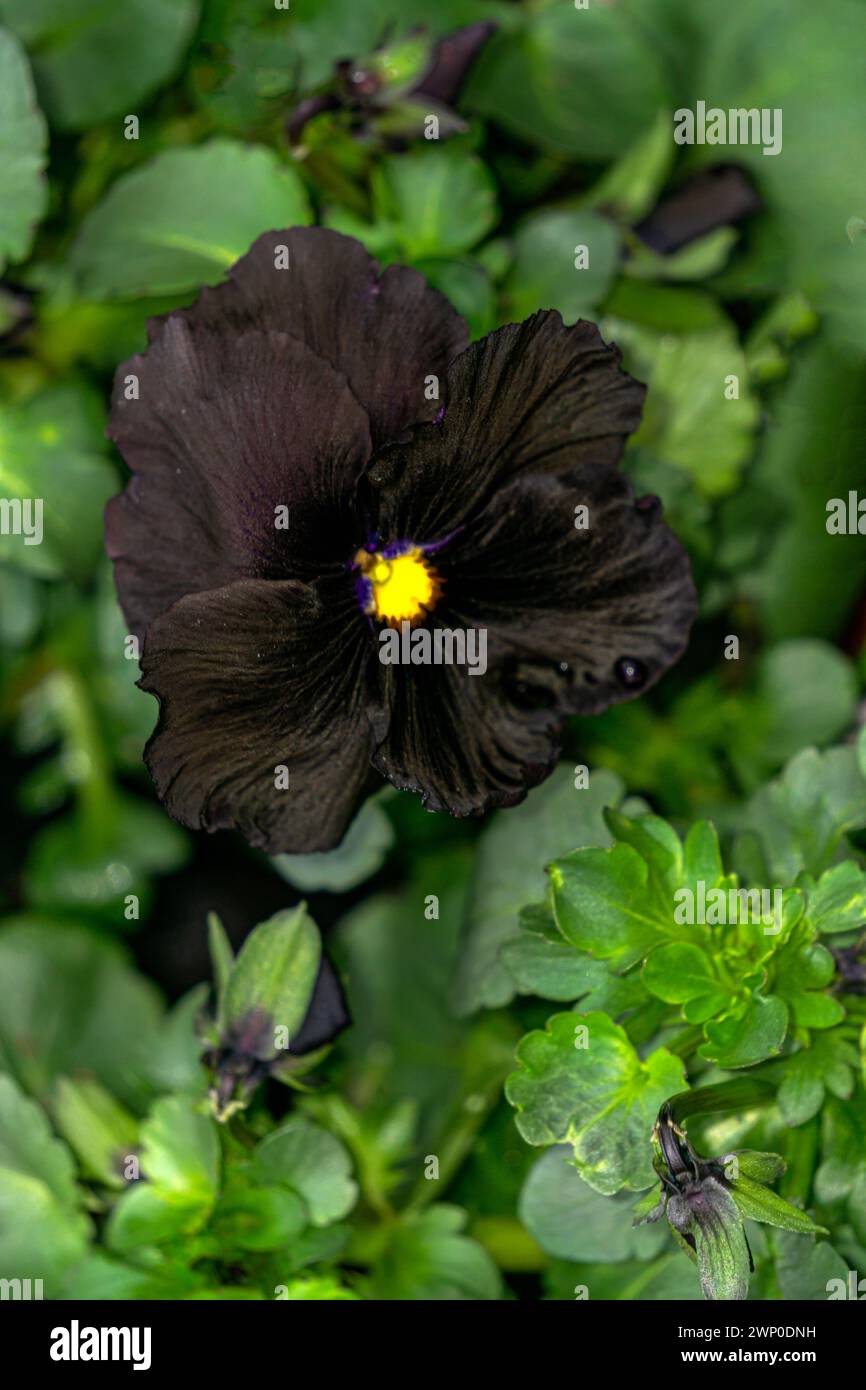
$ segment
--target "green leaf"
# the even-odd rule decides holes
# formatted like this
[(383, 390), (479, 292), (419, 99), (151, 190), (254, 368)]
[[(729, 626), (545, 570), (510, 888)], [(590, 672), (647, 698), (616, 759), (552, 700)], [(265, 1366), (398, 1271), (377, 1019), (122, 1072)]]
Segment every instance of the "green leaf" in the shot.
[(119, 1199), (111, 1211), (106, 1225), (105, 1242), (109, 1250), (124, 1255), (143, 1247), (160, 1246), (175, 1241), (184, 1242), (203, 1227), (212, 1209), (196, 1195), (179, 1192), (167, 1193), (147, 1183), (137, 1181)]
[(53, 1102), (53, 1113), (58, 1130), (76, 1154), (85, 1175), (111, 1187), (124, 1187), (122, 1172), (125, 1158), (135, 1152), (138, 1141), (138, 1126), (132, 1115), (123, 1107), (98, 1083), (89, 1079), (72, 1080), (62, 1076), (56, 1085)]
[(118, 490), (117, 474), (105, 457), (104, 418), (98, 398), (70, 381), (47, 388), (23, 404), (0, 404), (0, 490), (5, 498), (19, 500), (23, 506), (17, 534), (5, 528), (0, 538), (0, 561), (49, 579), (66, 575), (78, 580), (88, 577), (101, 553), (102, 513), (107, 499)]
[(45, 121), (37, 106), (27, 58), (17, 38), (0, 28), (0, 272), (7, 260), (22, 261), (29, 252), (35, 228), (45, 209), (47, 193), (43, 172), (46, 161), (47, 133)]
[(655, 1301), (678, 1302), (703, 1299), (694, 1267), (676, 1251), (670, 1250), (653, 1261), (631, 1261), (622, 1264), (586, 1263), (576, 1266), (572, 1263), (553, 1261), (545, 1273), (546, 1297), (573, 1301), (579, 1292), (587, 1290), (591, 1300), (606, 1299), (620, 1301)]
[(807, 898), (806, 917), (819, 933), (851, 932), (860, 929), (866, 922), (866, 872), (850, 859), (825, 871), (817, 881), (810, 875), (803, 875), (796, 885), (805, 888)]
[(674, 882), (682, 877), (682, 867), (673, 858), (673, 845), (656, 840), (645, 823), (658, 821), (648, 817), (632, 823), (632, 829), (623, 831), (620, 821), (615, 822), (617, 833), (627, 834), (633, 843), (621, 840), (608, 851), (592, 848), (580, 849), (550, 864), (551, 897), (556, 924), (567, 941), (601, 959), (609, 960), (616, 971), (624, 971), (645, 958), (655, 947), (675, 939), (694, 939), (695, 935), (707, 935), (707, 928), (679, 925), (675, 922)]
[(331, 852), (305, 855), (280, 854), (270, 860), (281, 876), (303, 892), (346, 892), (375, 875), (384, 863), (394, 842), (394, 832), (390, 819), (381, 805), (371, 798), (364, 805), (351, 824), (341, 844)]
[[(615, 275), (620, 253), (620, 236), (613, 223), (590, 210), (543, 209), (529, 215), (519, 223), (514, 236), (514, 262), (503, 287), (507, 320), (518, 322), (540, 309), (558, 308), (567, 324), (583, 317), (593, 317), (592, 310), (605, 296)], [(585, 268), (576, 268), (576, 254), (579, 247), (587, 247), (588, 263)]]
[(834, 1296), (834, 1280), (843, 1291), (842, 1296), (847, 1297), (849, 1267), (847, 1262), (828, 1241), (814, 1241), (806, 1244), (793, 1233), (782, 1232), (774, 1241), (777, 1250), (776, 1275), (781, 1296), (784, 1300), (807, 1301), (824, 1301)]
[(20, 1174), (38, 1180), (61, 1205), (75, 1208), (81, 1204), (75, 1181), (75, 1167), (66, 1144), (54, 1136), (46, 1115), (38, 1105), (27, 1097), (10, 1077), (0, 1074), (0, 1169)]
[(363, 1089), (375, 1073), (377, 1094), (404, 1106), (408, 1097), (420, 1110), (420, 1130), (416, 1138), (422, 1152), (432, 1152), (443, 1127), (459, 1115), (463, 1123), (479, 1124), (483, 1114), (463, 1109), (467, 1098), (495, 1085), (497, 1093), (512, 1056), (513, 1026), (502, 1016), (475, 1029), (455, 1018), (449, 1003), (449, 982), (460, 955), (459, 936), (472, 857), (470, 849), (451, 845), (415, 853), (401, 893), (380, 893), (369, 897), (344, 917), (330, 939), (346, 982), (348, 1006), (354, 1024), (341, 1041), (341, 1050), (351, 1058), (353, 1085)]
[(177, 1195), (206, 1204), (212, 1202), (216, 1194), (219, 1177), (220, 1151), (216, 1125), (210, 1117), (198, 1111), (195, 1101), (183, 1096), (163, 1097), (156, 1103), (141, 1128), (141, 1172), (149, 1183), (166, 1195)]
[(848, 1099), (852, 1094), (859, 1060), (856, 1047), (846, 1036), (843, 1028), (816, 1032), (806, 1045), (767, 1067), (766, 1074), (778, 1083), (777, 1099), (785, 1125), (797, 1126), (805, 1123), (818, 1113), (824, 1101), (826, 1091), (842, 1099)]
[(415, 266), (430, 284), (444, 295), (469, 325), (471, 339), (481, 338), (495, 327), (495, 297), (493, 284), (488, 269), (476, 259), (465, 257), (458, 259), (423, 258), (415, 261)]
[(835, 961), (829, 950), (812, 939), (812, 930), (807, 923), (800, 921), (769, 960), (772, 990), (787, 1002), (796, 1023), (799, 1027), (819, 1029), (829, 1028), (840, 1022), (845, 1016), (845, 1009), (840, 1001), (823, 992), (833, 979), (836, 972)]
[(455, 256), (472, 249), (494, 225), (498, 216), (494, 183), (482, 161), (453, 143), (441, 147), (431, 143), (425, 148), (417, 148), (399, 156), (388, 156), (374, 169), (372, 184), (374, 210), (377, 221), (386, 224), (401, 258), (412, 261), (428, 257)]
[(601, 816), (604, 806), (621, 801), (624, 786), (618, 777), (605, 771), (592, 771), (587, 788), (575, 789), (574, 768), (561, 764), (544, 784), (530, 792), (524, 804), (504, 812), (494, 813), (480, 838), (467, 908), (465, 934), (455, 981), (455, 1008), (463, 1015), (482, 1007), (502, 1007), (513, 997), (516, 984), (498, 957), (503, 943), (519, 934), (518, 913), (523, 906), (538, 899), (544, 889), (544, 866), (551, 857), (583, 844), (607, 845), (612, 838)]
[(0, 976), (5, 984), (0, 994), (0, 1061), (31, 1092), (47, 1097), (56, 1076), (88, 1072), (122, 1101), (135, 1105), (148, 1092), (144, 1080), (147, 1052), (162, 1027), (163, 1009), (153, 985), (134, 972), (119, 945), (78, 925), (34, 917), (7, 918), (0, 928)]
[(547, 905), (535, 905), (520, 912), (520, 935), (506, 941), (501, 949), (501, 960), (515, 981), (519, 992), (537, 994), (544, 998), (566, 1002), (580, 1001), (585, 1011), (600, 1010), (616, 1016), (645, 1002), (645, 990), (640, 975), (633, 974), (625, 978), (615, 975), (606, 962), (596, 960), (564, 940), (556, 927)]
[(265, 1183), (285, 1183), (302, 1196), (314, 1225), (325, 1226), (341, 1219), (352, 1209), (357, 1198), (357, 1186), (351, 1176), (352, 1166), (349, 1155), (341, 1141), (324, 1129), (300, 1116), (293, 1118), (268, 1135), (255, 1150), (255, 1170)]
[(306, 1226), (306, 1210), (300, 1196), (282, 1187), (265, 1185), (252, 1189), (242, 1189), (225, 1195), (217, 1204), (209, 1231), (221, 1247), (221, 1252), (281, 1250), (290, 1245)]
[(827, 1234), (825, 1228), (818, 1226), (808, 1215), (762, 1184), (742, 1173), (731, 1184), (732, 1194), (743, 1218), (765, 1223), (783, 1229), (803, 1234)]
[(842, 735), (854, 717), (858, 695), (858, 682), (852, 662), (827, 642), (801, 639), (776, 643), (763, 654), (759, 666), (756, 697), (772, 713), (760, 733), (764, 757), (770, 767), (778, 766), (809, 744), (825, 745)]
[(835, 862), (847, 834), (866, 825), (866, 779), (858, 764), (856, 749), (848, 745), (820, 753), (812, 748), (803, 750), (787, 765), (781, 776), (751, 796), (741, 816), (739, 834), (735, 844), (735, 857), (747, 864), (753, 863), (757, 851), (764, 876), (775, 882), (790, 883), (803, 871), (816, 876)]
[(16, 0), (0, 0), (0, 17), (32, 51), (35, 73), (41, 100), (52, 122), (64, 129), (82, 129), (97, 122), (138, 111), (154, 89), (172, 75), (193, 32), (199, 14), (198, 0), (124, 0), (123, 6), (106, 5), (99, 0), (30, 0), (23, 6)]
[(155, 804), (117, 794), (106, 807), (99, 836), (94, 834), (92, 823), (82, 815), (72, 815), (49, 825), (33, 839), (23, 872), (28, 900), (36, 908), (49, 911), (74, 909), (100, 911), (122, 924), (128, 895), (145, 896), (149, 877), (179, 868), (188, 856), (191, 847), (186, 836)]
[(59, 1297), (61, 1276), (82, 1259), (86, 1251), (91, 1224), (83, 1215), (60, 1203), (49, 1188), (39, 1180), (17, 1171), (0, 1167), (0, 1267), (5, 1277), (42, 1280), (44, 1298)]
[[(627, 352), (626, 366), (649, 386), (642, 423), (632, 442), (634, 448), (644, 448), (661, 462), (686, 472), (699, 492), (712, 500), (733, 492), (750, 457), (759, 420), (758, 402), (750, 390), (746, 360), (733, 327), (692, 334), (653, 334), (633, 326), (615, 325), (614, 338)], [(738, 396), (726, 395), (730, 377), (737, 377)]]
[[(678, 0), (667, 4), (670, 39), (681, 51), (669, 64), (681, 74), (676, 105), (705, 93), (709, 102), (724, 109), (758, 106), (784, 109), (784, 149), (779, 157), (765, 158), (760, 143), (738, 146), (738, 162), (760, 188), (763, 210), (750, 228), (750, 236), (765, 241), (770, 273), (802, 289), (816, 304), (825, 325), (825, 337), (864, 347), (863, 322), (858, 310), (866, 285), (866, 264), (844, 234), (850, 217), (866, 212), (862, 192), (850, 188), (847, 171), (861, 166), (866, 158), (866, 102), (857, 59), (863, 31), (860, 9), (846, 0), (829, 0), (822, 8), (807, 7), (796, 24), (784, 23), (790, 12), (783, 0), (756, 0), (731, 12), (730, 21), (720, 28), (713, 0)], [(816, 112), (811, 85), (802, 75), (815, 69), (819, 52), (821, 84), (826, 97)], [(693, 149), (693, 165), (716, 164), (719, 152), (709, 145)], [(838, 41), (824, 54), (821, 41), (826, 33), (834, 32)], [(755, 271), (747, 262), (744, 271), (754, 285)], [(778, 34), (777, 42), (767, 43), (770, 32)], [(788, 456), (789, 476), (795, 471)]]
[(508, 1078), (505, 1095), (518, 1112), (516, 1125), (527, 1142), (534, 1145), (570, 1142), (582, 1177), (596, 1190), (609, 1195), (624, 1187), (640, 1190), (653, 1182), (650, 1138), (660, 1104), (683, 1086), (685, 1073), (682, 1062), (662, 1047), (653, 1051), (643, 1063), (623, 1030), (602, 1013), (562, 1013), (550, 1018), (545, 1031), (530, 1032), (520, 1043), (517, 1053), (520, 1069)]
[(655, 205), (670, 172), (675, 153), (671, 139), (671, 112), (662, 109), (648, 130), (640, 135), (626, 153), (608, 169), (581, 199), (581, 207), (597, 208), (632, 226), (648, 214)]
[(726, 1068), (736, 1068), (754, 1065), (780, 1052), (788, 1027), (788, 1009), (779, 997), (756, 994), (735, 1013), (721, 1020), (708, 1022), (705, 1026), (707, 1041), (699, 1049), (699, 1055)]
[(328, 1275), (315, 1275), (292, 1280), (285, 1288), (285, 1293), (281, 1296), (288, 1301), (339, 1301), (356, 1300), (360, 1297), (349, 1289), (339, 1284), (336, 1279)]
[(526, 1228), (548, 1254), (567, 1260), (620, 1262), (635, 1258), (652, 1258), (667, 1244), (667, 1236), (661, 1226), (635, 1228), (632, 1224), (631, 1198), (624, 1194), (614, 1197), (601, 1195), (582, 1180), (571, 1161), (569, 1148), (555, 1146), (539, 1158), (529, 1173), (520, 1196), (519, 1215)]
[(370, 1279), (370, 1295), (377, 1299), (422, 1301), (495, 1300), (501, 1298), (501, 1280), (493, 1261), (482, 1247), (463, 1233), (467, 1215), (458, 1207), (440, 1203), (421, 1213), (407, 1213), (392, 1225), (386, 1250), (374, 1269)]
[[(753, 1150), (737, 1150), (731, 1157), (736, 1159), (739, 1175), (765, 1185), (774, 1183), (784, 1174), (787, 1165), (781, 1155)], [(729, 1155), (723, 1160), (727, 1163)]]
[(656, 50), (622, 9), (595, 5), (578, 12), (571, 6), (556, 4), (526, 17), (522, 24), (508, 26), (487, 45), (471, 75), (464, 101), (467, 106), (492, 119), (522, 139), (557, 154), (601, 162), (624, 154), (654, 121), (659, 108), (668, 105), (668, 92)]
[(77, 277), (83, 295), (98, 299), (181, 293), (217, 282), (263, 231), (310, 222), (310, 211), (300, 178), (269, 149), (218, 138), (198, 147), (164, 151), (142, 167), (122, 176), (84, 220), (70, 254), (70, 264)]
[(631, 258), (625, 267), (626, 273), (639, 278), (656, 278), (669, 281), (705, 280), (716, 274), (723, 268), (739, 238), (737, 231), (731, 227), (721, 227), (694, 240), (678, 250), (664, 255), (656, 254), (639, 243), (633, 248)]
[[(773, 428), (766, 431), (749, 477), (754, 488), (769, 496), (772, 531), (761, 546), (753, 569), (738, 576), (738, 585), (756, 605), (763, 628), (771, 639), (799, 636), (840, 640), (866, 584), (866, 548), (861, 535), (832, 535), (826, 531), (827, 503), (834, 498), (847, 498), (848, 491), (862, 486), (862, 440), (866, 422), (866, 400), (862, 391), (862, 356), (834, 343), (826, 335), (802, 346), (792, 360), (792, 370), (773, 404)], [(850, 253), (843, 258), (837, 272), (851, 306), (858, 300), (849, 282), (852, 268)], [(812, 227), (810, 258), (827, 269), (830, 261), (817, 251), (818, 227)], [(832, 230), (833, 243), (845, 248), (841, 226)], [(826, 455), (826, 438), (835, 440), (830, 458)], [(821, 229), (829, 233), (822, 205)], [(849, 112), (844, 126), (855, 129)], [(859, 273), (866, 272), (865, 257)]]
[(866, 1093), (859, 1085), (850, 1098), (842, 1102), (833, 1096), (827, 1098), (821, 1114), (821, 1133), (822, 1161), (815, 1175), (815, 1193), (819, 1202), (826, 1204), (848, 1197), (866, 1170)]
[(100, 1250), (94, 1250), (89, 1256), (68, 1273), (62, 1284), (62, 1297), (71, 1300), (101, 1301), (108, 1300), (126, 1301), (160, 1299), (176, 1300), (188, 1297), (202, 1282), (200, 1275), (174, 1264), (167, 1270), (150, 1271), (116, 1260)]
[(263, 1035), (257, 1055), (270, 1059), (278, 1053), (272, 1030), (278, 1027), (286, 1028), (289, 1041), (297, 1035), (308, 1012), (321, 960), (321, 943), (318, 931), (304, 904), (282, 911), (255, 928), (246, 939), (234, 963), (225, 992), (224, 1022), (226, 1028), (241, 1028), (253, 1015), (262, 1021)]
[(692, 943), (672, 943), (657, 950), (648, 958), (643, 968), (643, 981), (650, 993), (667, 1002), (687, 1005), (684, 1013), (687, 1021), (694, 1023), (703, 1022), (720, 1011), (731, 998), (732, 991), (721, 983), (716, 975), (710, 958), (705, 951)]

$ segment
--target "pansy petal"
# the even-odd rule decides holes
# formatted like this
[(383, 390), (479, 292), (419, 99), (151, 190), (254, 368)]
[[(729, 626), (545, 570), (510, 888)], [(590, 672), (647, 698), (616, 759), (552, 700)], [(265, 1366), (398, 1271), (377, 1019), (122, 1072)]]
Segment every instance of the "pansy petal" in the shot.
[(509, 699), (508, 691), (500, 688), (501, 672), (470, 676), (465, 665), (416, 665), (386, 668), (390, 726), (373, 758), (373, 765), (397, 788), (421, 793), (424, 808), (461, 817), (480, 814), (493, 807), (510, 806), (522, 801), (528, 788), (543, 780), (551, 771), (558, 755), (561, 717), (547, 709), (528, 710)]
[[(250, 327), (293, 334), (345, 376), (369, 416), (374, 446), (399, 437), (415, 422), (432, 419), (441, 405), (441, 396), (429, 400), (428, 378), (434, 376), (443, 383), (449, 362), (466, 347), (467, 326), (445, 298), (412, 269), (392, 264), (382, 272), (359, 241), (323, 228), (294, 228), (266, 232), (255, 241), (249, 252), (232, 267), (225, 282), (203, 290), (195, 305), (179, 312), (191, 323), (222, 333), (240, 333)], [(151, 331), (159, 336), (165, 320), (152, 320)], [(288, 268), (279, 268), (283, 250), (288, 254)]]
[(255, 846), (271, 854), (325, 851), (339, 844), (369, 777), (371, 744), (367, 705), (370, 638), (347, 578), (310, 585), (244, 579), (219, 589), (185, 597), (149, 626), (142, 661), (142, 687), (160, 698), (160, 720), (145, 755), (156, 788), (169, 813), (184, 825), (199, 829), (237, 828)]
[[(521, 479), (502, 491), (479, 519), (433, 558), (445, 595), (423, 627), (464, 633), (470, 660), (461, 665), (438, 664), (387, 666), (391, 722), (374, 757), (375, 766), (397, 786), (421, 791), (428, 807), (463, 816), (520, 800), (527, 788), (543, 778), (556, 759), (560, 726), (568, 713), (590, 713), (640, 693), (656, 680), (682, 652), (696, 609), (687, 555), (662, 521), (655, 498), (648, 507), (636, 502), (629, 481), (614, 470), (586, 465), (562, 476)], [(588, 507), (589, 529), (575, 528), (575, 506)], [(481, 633), (486, 644), (486, 670), (480, 670)]]
[(464, 27), (447, 35), (437, 42), (434, 48), (430, 67), (413, 91), (413, 96), (424, 95), (442, 105), (454, 107), (467, 77), (481, 50), (499, 26), (490, 21), (481, 21)]
[(479, 519), (434, 558), (451, 608), (465, 627), (488, 627), (489, 662), (510, 661), (514, 677), (530, 696), (535, 687), (545, 703), (554, 702), (563, 712), (589, 714), (644, 692), (673, 664), (684, 648), (697, 607), (688, 558), (677, 538), (663, 522), (658, 498), (635, 499), (630, 481), (615, 470), (585, 465), (561, 476), (520, 479), (498, 494)]
[(471, 346), (453, 362), (447, 377), (447, 403), (441, 421), (417, 427), (412, 442), (382, 450), (370, 468), (369, 479), (380, 492), (379, 531), (390, 539), (412, 538), (424, 542), (436, 541), (471, 519), (489, 500), (494, 490), (520, 475), (560, 472), (586, 462), (615, 466), (621, 455), (626, 437), (638, 426), (645, 388), (619, 368), (620, 351), (605, 344), (594, 324), (583, 321), (566, 328), (558, 311), (541, 311), (522, 323), (501, 328)]
[[(124, 494), (108, 503), (105, 544), (115, 565), (120, 600), (132, 629), (138, 633), (182, 596), (222, 585), (241, 577), (307, 578), (344, 563), (358, 542), (355, 491), (370, 450), (367, 418), (343, 377), (295, 337), (273, 332), (248, 332), (235, 337), (194, 330), (180, 316), (172, 316), (145, 355), (133, 358), (118, 371), (109, 431), (134, 474)], [(126, 399), (130, 376), (137, 382), (137, 398)]]

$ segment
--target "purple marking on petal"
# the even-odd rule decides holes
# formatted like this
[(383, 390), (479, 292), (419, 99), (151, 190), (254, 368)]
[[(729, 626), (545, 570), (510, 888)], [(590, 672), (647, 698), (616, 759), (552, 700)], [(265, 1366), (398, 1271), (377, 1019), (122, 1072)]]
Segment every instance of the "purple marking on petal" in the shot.
[(440, 539), (420, 545), (419, 548), (424, 554), (434, 554), (445, 547), (465, 530), (465, 526), (460, 526)]
[(359, 576), (355, 584), (355, 592), (357, 600), (362, 612), (367, 613), (373, 604), (373, 585), (369, 578), (365, 576)]
[(432, 423), (439, 426), (444, 420), (446, 412), (446, 405), (442, 404), (438, 409), (433, 419)]
[(390, 543), (381, 549), (380, 553), (384, 559), (392, 559), (408, 553), (416, 548), (416, 543), (411, 540), (405, 539)]
[(647, 494), (636, 499), (635, 506), (639, 512), (648, 513), (661, 508), (661, 499), (655, 495)]

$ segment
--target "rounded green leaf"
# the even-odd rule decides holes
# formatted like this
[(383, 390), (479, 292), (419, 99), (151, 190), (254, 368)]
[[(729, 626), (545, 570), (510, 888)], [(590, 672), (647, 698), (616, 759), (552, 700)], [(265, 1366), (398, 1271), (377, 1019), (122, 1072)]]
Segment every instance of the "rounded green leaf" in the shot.
[(284, 1183), (304, 1197), (313, 1225), (324, 1226), (339, 1220), (351, 1210), (357, 1197), (357, 1186), (351, 1176), (352, 1168), (351, 1159), (343, 1144), (332, 1134), (302, 1117), (295, 1117), (265, 1138), (256, 1151), (256, 1169), (262, 1180), (268, 1183)]
[(30, 71), (24, 51), (13, 34), (0, 28), (0, 271), (7, 259), (20, 262), (29, 252), (35, 225), (44, 211), (47, 195), (43, 172), (46, 159), (47, 133), (44, 119), (36, 104)]
[(498, 216), (493, 180), (481, 160), (452, 145), (441, 147), (431, 146), (388, 158), (376, 168), (373, 178), (374, 207), (378, 220), (392, 224), (392, 235), (402, 255), (412, 261), (426, 257), (455, 256), (474, 247), (493, 226)]
[(366, 802), (352, 822), (340, 845), (330, 852), (304, 855), (280, 854), (270, 860), (281, 876), (304, 892), (328, 891), (345, 892), (373, 876), (382, 866), (394, 842), (394, 832), (390, 819), (381, 805), (371, 798)]
[(104, 418), (98, 400), (71, 380), (42, 391), (25, 403), (0, 405), (0, 490), (11, 519), (0, 535), (0, 561), (45, 578), (71, 577), (80, 580), (89, 576), (102, 550), (102, 514), (106, 502), (119, 486), (116, 472), (104, 455)]
[(670, 1003), (684, 1003), (694, 998), (718, 991), (718, 984), (710, 959), (706, 953), (697, 946), (686, 943), (672, 943), (661, 947), (650, 955), (643, 968), (643, 979), (648, 990), (658, 998)]
[(264, 1251), (284, 1249), (300, 1234), (306, 1224), (306, 1215), (303, 1202), (293, 1191), (275, 1186), (264, 1186), (259, 1188), (245, 1190), (223, 1198), (216, 1208), (213, 1217), (213, 1234), (225, 1250)]
[(584, 11), (567, 4), (554, 4), (539, 12), (528, 12), (523, 25), (502, 30), (482, 54), (468, 86), (466, 104), (492, 118), (519, 137), (552, 152), (591, 161), (604, 161), (622, 154), (652, 125), (659, 109), (670, 102), (657, 50), (621, 8), (592, 4)]
[(616, 1197), (602, 1195), (583, 1181), (570, 1159), (570, 1150), (562, 1146), (556, 1146), (540, 1157), (531, 1170), (520, 1195), (519, 1212), (521, 1221), (546, 1252), (555, 1257), (575, 1261), (623, 1262), (632, 1258), (651, 1257), (667, 1244), (668, 1239), (664, 1225), (634, 1227), (632, 1215), (633, 1198), (624, 1195)]
[(210, 1117), (198, 1111), (195, 1101), (183, 1096), (162, 1097), (155, 1105), (141, 1129), (141, 1167), (143, 1176), (163, 1192), (209, 1201), (215, 1197), (218, 1182), (220, 1155), (216, 1125)]
[(219, 138), (198, 147), (165, 151), (143, 166), (119, 178), (102, 201), (85, 217), (69, 257), (83, 294), (97, 299), (176, 294), (217, 282), (263, 231), (310, 222), (310, 208), (299, 176), (271, 150)]
[(650, 1138), (661, 1103), (682, 1088), (685, 1075), (682, 1061), (660, 1046), (643, 1062), (623, 1029), (600, 1011), (586, 1014), (560, 1013), (549, 1019), (545, 1030), (532, 1032), (522, 1039), (517, 1051), (520, 1068), (506, 1080), (506, 1097), (518, 1112), (515, 1122), (529, 1144), (571, 1143), (580, 1175), (596, 1190), (609, 1195), (625, 1187), (639, 1190), (653, 1183)]
[(198, 0), (125, 0), (120, 4), (89, 0), (0, 0), (0, 17), (32, 51), (40, 100), (53, 123), (65, 129), (81, 129), (110, 117), (137, 113), (143, 100), (174, 71), (193, 32), (199, 13)]
[(615, 274), (620, 252), (620, 235), (613, 223), (593, 212), (580, 210), (550, 209), (533, 213), (520, 223), (514, 238), (514, 262), (504, 287), (508, 318), (518, 322), (540, 309), (557, 308), (567, 324), (583, 317), (592, 317), (591, 311), (605, 296)]
[(731, 1016), (720, 1021), (707, 1023), (705, 1032), (708, 1040), (699, 1050), (700, 1055), (726, 1068), (751, 1066), (779, 1053), (788, 1028), (788, 1010), (783, 1000), (775, 996), (756, 996), (752, 998), (744, 1012), (737, 1016)]

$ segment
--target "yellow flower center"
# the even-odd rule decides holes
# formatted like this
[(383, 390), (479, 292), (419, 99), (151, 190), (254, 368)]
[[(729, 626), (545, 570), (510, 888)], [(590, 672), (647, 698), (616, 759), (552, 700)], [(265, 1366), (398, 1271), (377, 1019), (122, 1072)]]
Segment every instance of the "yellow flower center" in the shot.
[(434, 605), (441, 591), (441, 582), (436, 572), (427, 562), (418, 547), (392, 558), (362, 550), (355, 555), (355, 564), (370, 583), (370, 596), (364, 611), (387, 624), (398, 624), (404, 620), (414, 621), (423, 617)]

